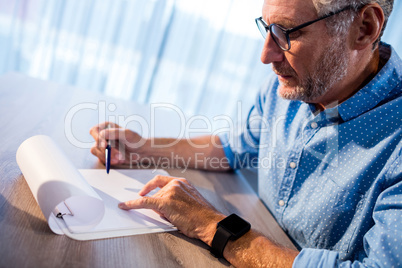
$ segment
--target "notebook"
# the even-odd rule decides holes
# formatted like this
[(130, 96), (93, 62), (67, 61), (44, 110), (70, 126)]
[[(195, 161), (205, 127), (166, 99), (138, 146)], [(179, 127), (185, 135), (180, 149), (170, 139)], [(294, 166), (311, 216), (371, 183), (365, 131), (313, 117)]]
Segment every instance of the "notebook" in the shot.
[(57, 145), (50, 137), (43, 135), (36, 135), (23, 142), (18, 149), (16, 156), (17, 162), (32, 193), (48, 222), (49, 227), (54, 233), (67, 236), (77, 240), (89, 240), (158, 232), (164, 232), (178, 230), (173, 225), (152, 210), (143, 209), (126, 211), (118, 208), (118, 203), (139, 198), (138, 192), (146, 182), (158, 174), (169, 175), (165, 170), (111, 170), (108, 175), (104, 169), (76, 169), (71, 162)]

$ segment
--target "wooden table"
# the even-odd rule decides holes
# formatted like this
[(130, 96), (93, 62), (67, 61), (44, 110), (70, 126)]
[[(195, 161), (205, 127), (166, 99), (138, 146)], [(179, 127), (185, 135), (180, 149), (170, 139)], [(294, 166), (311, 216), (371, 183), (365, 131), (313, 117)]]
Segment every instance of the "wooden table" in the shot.
[[(208, 248), (203, 242), (188, 238), (178, 232), (140, 235), (127, 237), (80, 242), (51, 232), (43, 215), (17, 165), (15, 158), (17, 148), (26, 139), (37, 134), (49, 135), (57, 142), (77, 168), (104, 168), (88, 150), (93, 141), (89, 133), (89, 128), (105, 119), (106, 115), (139, 116), (149, 121), (151, 112), (149, 106), (114, 99), (91, 92), (31, 78), (19, 74), (11, 73), (0, 77), (0, 135), (1, 139), (0, 152), (0, 267), (222, 267), (230, 265), (209, 255)], [(187, 177), (205, 197), (223, 213), (237, 213), (251, 222), (253, 227), (283, 245), (294, 248), (291, 242), (272, 217), (245, 179), (237, 173), (220, 173), (192, 170), (167, 170), (172, 176)], [(177, 136), (178, 116), (161, 109), (157, 113), (155, 136)], [(134, 120), (127, 125), (135, 129), (139, 126)]]

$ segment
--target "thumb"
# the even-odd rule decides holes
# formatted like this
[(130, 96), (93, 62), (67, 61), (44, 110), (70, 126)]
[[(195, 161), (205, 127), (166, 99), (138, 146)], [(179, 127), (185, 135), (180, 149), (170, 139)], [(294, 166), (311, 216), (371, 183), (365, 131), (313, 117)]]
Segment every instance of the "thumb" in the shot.
[(142, 197), (138, 199), (128, 201), (120, 203), (118, 205), (119, 208), (124, 210), (137, 209), (150, 209), (157, 210), (157, 208), (159, 203), (157, 199), (152, 197), (149, 197), (145, 196), (147, 197)]
[(108, 129), (104, 129), (99, 133), (101, 138), (109, 140), (118, 140), (124, 138), (125, 138), (125, 129), (119, 128), (112, 128)]

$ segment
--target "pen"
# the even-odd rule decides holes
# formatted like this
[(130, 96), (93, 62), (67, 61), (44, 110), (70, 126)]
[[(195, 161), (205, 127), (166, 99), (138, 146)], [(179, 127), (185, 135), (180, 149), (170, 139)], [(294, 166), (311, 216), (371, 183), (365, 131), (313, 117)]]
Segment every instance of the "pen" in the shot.
[[(106, 166), (106, 171), (108, 175), (109, 173), (110, 168), (111, 154), (111, 141), (110, 138), (107, 142), (107, 145), (105, 150)], [(107, 130), (108, 129), (111, 127), (109, 123), (107, 126)]]

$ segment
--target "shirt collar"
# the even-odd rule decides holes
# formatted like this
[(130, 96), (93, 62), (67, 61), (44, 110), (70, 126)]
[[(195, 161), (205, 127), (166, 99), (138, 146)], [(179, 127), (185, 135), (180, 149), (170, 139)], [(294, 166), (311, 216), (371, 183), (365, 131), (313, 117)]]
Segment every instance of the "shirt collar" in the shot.
[[(381, 42), (380, 45), (380, 54), (384, 55), (383, 53), (388, 54), (389, 60), (370, 82), (351, 97), (336, 107), (327, 109), (321, 113), (319, 115), (317, 119), (326, 121), (330, 118), (332, 122), (339, 121), (347, 121), (356, 117), (372, 109), (381, 102), (388, 98), (389, 98), (396, 94), (401, 94), (401, 89), (395, 91), (395, 87), (401, 83), (402, 77), (402, 61), (394, 49), (388, 44)], [(316, 109), (313, 104), (309, 104), (312, 113), (316, 113)]]

